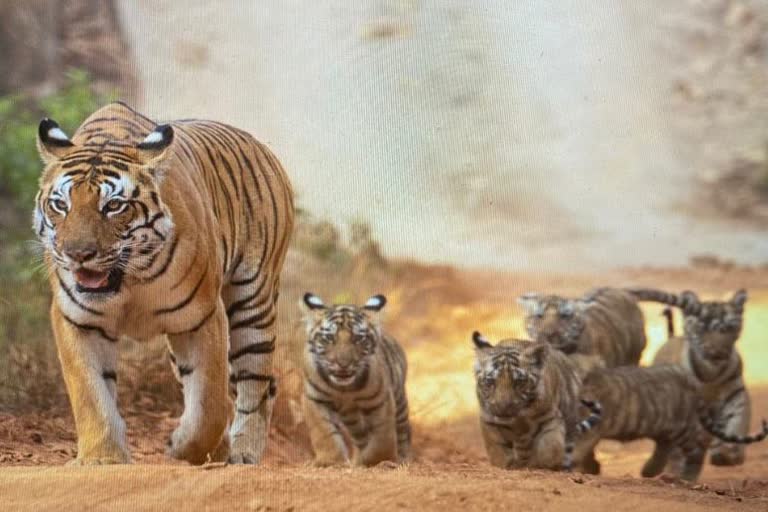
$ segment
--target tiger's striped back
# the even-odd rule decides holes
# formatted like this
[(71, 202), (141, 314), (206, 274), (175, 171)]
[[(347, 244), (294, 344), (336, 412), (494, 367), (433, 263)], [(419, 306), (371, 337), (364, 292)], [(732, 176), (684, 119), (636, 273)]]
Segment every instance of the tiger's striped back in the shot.
[(580, 299), (571, 299), (555, 295), (541, 295), (529, 293), (520, 297), (519, 302), (527, 309), (526, 328), (530, 337), (535, 340), (549, 343), (555, 348), (573, 357), (584, 372), (600, 366), (612, 367), (638, 364), (646, 343), (643, 314), (632, 295), (622, 290), (607, 288), (601, 288), (590, 292)]

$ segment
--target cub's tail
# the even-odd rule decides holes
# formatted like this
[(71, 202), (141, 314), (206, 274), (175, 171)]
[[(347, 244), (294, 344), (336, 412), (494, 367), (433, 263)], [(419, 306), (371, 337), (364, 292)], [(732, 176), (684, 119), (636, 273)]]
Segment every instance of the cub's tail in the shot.
[(602, 418), (602, 405), (597, 401), (593, 401), (581, 399), (581, 403), (590, 411), (588, 417), (580, 421), (577, 426), (577, 430), (580, 435), (585, 433), (594, 428), (598, 424), (599, 424)]
[(734, 435), (726, 434), (723, 430), (718, 427), (710, 415), (701, 415), (700, 420), (702, 425), (710, 434), (727, 443), (742, 444), (749, 444), (762, 441), (768, 436), (768, 421), (765, 419), (762, 420), (762, 428), (760, 432), (749, 435)]
[(639, 301), (646, 301), (662, 303), (667, 305), (681, 308), (687, 315), (697, 315), (701, 309), (701, 305), (696, 293), (689, 291), (685, 291), (680, 294), (676, 294), (657, 289), (647, 288), (629, 288), (625, 290), (632, 295)]
[(671, 307), (665, 307), (663, 310), (662, 315), (665, 316), (667, 324), (667, 339), (672, 339), (675, 335), (675, 329), (673, 313)]

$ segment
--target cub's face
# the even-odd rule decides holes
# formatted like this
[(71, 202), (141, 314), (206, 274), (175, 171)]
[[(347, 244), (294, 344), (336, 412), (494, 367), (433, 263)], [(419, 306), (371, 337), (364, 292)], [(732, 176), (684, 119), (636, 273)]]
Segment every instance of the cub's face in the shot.
[(547, 360), (549, 346), (545, 343), (534, 342), (525, 340), (505, 340), (494, 346), (477, 332), (473, 336), (476, 353), (474, 369), (478, 399), (482, 408), (489, 413), (497, 417), (507, 418), (524, 415), (531, 406), (544, 396), (542, 373)]
[(698, 310), (695, 314), (684, 314), (685, 323), (684, 332), (686, 338), (692, 346), (703, 358), (713, 361), (723, 361), (729, 359), (734, 349), (735, 343), (740, 335), (742, 327), (744, 307), (747, 299), (747, 291), (739, 290), (729, 301), (700, 302)]
[(377, 348), (377, 343), (381, 335), (376, 315), (385, 306), (386, 300), (382, 294), (372, 297), (361, 307), (350, 305), (338, 305), (326, 306), (318, 296), (307, 292), (304, 298), (304, 304), (308, 311), (306, 319), (308, 337), (307, 348), (311, 361), (319, 375), (329, 384), (339, 389), (352, 389), (364, 386), (368, 377), (372, 358)]
[(527, 294), (520, 297), (517, 301), (526, 309), (526, 328), (529, 336), (534, 340), (548, 343), (554, 348), (568, 354), (575, 352), (578, 347), (578, 341), (583, 331), (585, 323), (583, 318), (585, 305), (580, 301), (560, 297), (552, 295), (546, 296), (541, 296), (534, 294)]
[(173, 223), (169, 211), (159, 198), (159, 182), (152, 169), (158, 163), (156, 157), (163, 153), (172, 138), (172, 132), (149, 134), (163, 147), (153, 146), (104, 150), (103, 146), (74, 145), (53, 121), (45, 120), (40, 125), (38, 145), (46, 166), (36, 200), (34, 228), (59, 278), (75, 284), (74, 292), (85, 299), (108, 296), (118, 291), (125, 275), (141, 276), (150, 269), (173, 231)]

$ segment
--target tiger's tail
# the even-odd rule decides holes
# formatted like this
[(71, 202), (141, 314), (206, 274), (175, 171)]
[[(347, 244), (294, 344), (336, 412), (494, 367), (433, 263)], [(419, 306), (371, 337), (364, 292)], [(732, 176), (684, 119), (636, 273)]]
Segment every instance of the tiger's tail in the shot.
[(578, 434), (583, 434), (594, 428), (598, 424), (599, 424), (602, 418), (602, 407), (600, 403), (601, 402), (581, 399), (581, 403), (589, 410), (589, 415), (578, 423), (577, 428)]
[(680, 308), (688, 315), (697, 315), (701, 309), (701, 305), (698, 298), (694, 292), (689, 291), (685, 291), (680, 294), (676, 294), (657, 289), (647, 288), (629, 288), (625, 290), (636, 298), (637, 301), (644, 301), (657, 302)]
[(768, 422), (766, 419), (762, 419), (762, 428), (760, 432), (749, 435), (735, 435), (727, 434), (717, 426), (713, 418), (708, 414), (704, 414), (700, 416), (700, 421), (705, 430), (715, 437), (727, 443), (742, 444), (749, 444), (762, 441), (768, 436)]
[(668, 306), (663, 309), (662, 315), (666, 318), (667, 326), (667, 338), (670, 339), (675, 336), (675, 331), (674, 318), (673, 313), (671, 307)]

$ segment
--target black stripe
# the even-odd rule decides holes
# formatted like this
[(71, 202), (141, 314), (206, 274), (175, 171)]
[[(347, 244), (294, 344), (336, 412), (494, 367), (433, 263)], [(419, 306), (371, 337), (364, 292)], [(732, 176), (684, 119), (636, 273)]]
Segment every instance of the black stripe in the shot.
[(117, 375), (115, 371), (111, 370), (104, 370), (102, 373), (102, 377), (106, 380), (112, 380), (116, 382), (117, 380)]
[(229, 361), (231, 362), (247, 354), (265, 354), (274, 352), (275, 348), (275, 340), (273, 337), (271, 340), (252, 344), (242, 348), (233, 353), (229, 357)]
[(146, 282), (151, 281), (157, 278), (166, 272), (168, 268), (173, 260), (178, 243), (179, 242), (178, 237), (174, 237), (173, 241), (172, 241), (168, 256), (162, 267), (154, 274), (142, 280), (142, 282)]
[(196, 331), (201, 327), (213, 316), (216, 311), (216, 307), (210, 312), (194, 326), (187, 330), (175, 332), (169, 332), (165, 334), (172, 335), (177, 335), (190, 333)]
[(361, 407), (360, 410), (364, 415), (368, 415), (380, 409), (386, 404), (386, 400), (382, 400), (380, 403), (374, 406), (365, 408)]
[(253, 328), (262, 329), (271, 326), (275, 320), (274, 316), (265, 323), (258, 323), (268, 317), (270, 314), (274, 312), (274, 308), (270, 307), (262, 312), (235, 323), (230, 326), (230, 331), (231, 331), (243, 328)]
[(81, 324), (73, 320), (60, 311), (60, 313), (64, 319), (72, 325), (80, 329), (85, 330), (97, 331), (101, 336), (109, 341), (114, 343), (118, 341), (118, 339), (107, 335), (104, 329), (100, 327), (88, 324)]
[(309, 395), (305, 394), (306, 398), (320, 405), (322, 405), (330, 409), (335, 412), (338, 412), (338, 409), (332, 401), (320, 399), (321, 398), (316, 398)]
[[(243, 307), (249, 302), (253, 300), (258, 297), (261, 293), (267, 281), (265, 279), (257, 289), (254, 293), (240, 300), (234, 302), (226, 309), (227, 316), (231, 318), (232, 315), (242, 309), (246, 309)], [(260, 307), (266, 304), (270, 297), (267, 297), (260, 302), (247, 309), (255, 309)]]
[(274, 377), (269, 375), (257, 374), (251, 372), (245, 371), (238, 372), (240, 373), (230, 375), (230, 382), (233, 383), (238, 383), (238, 382), (251, 380), (262, 381), (274, 382)]
[(743, 387), (739, 387), (729, 394), (722, 402), (722, 408), (725, 408), (735, 397), (741, 393), (745, 392), (745, 388)]
[(102, 316), (105, 314), (103, 312), (90, 308), (79, 302), (71, 291), (64, 283), (57, 270), (56, 274), (61, 288), (72, 302), (80, 308), (87, 312), (88, 312), (97, 316)]
[(183, 300), (179, 303), (175, 305), (170, 307), (157, 310), (153, 312), (155, 315), (159, 315), (171, 313), (175, 312), (183, 308), (189, 304), (194, 298), (203, 283), (207, 274), (207, 269), (203, 273), (200, 279), (195, 287), (189, 295)]

